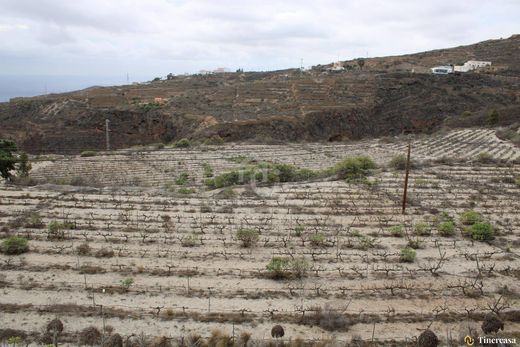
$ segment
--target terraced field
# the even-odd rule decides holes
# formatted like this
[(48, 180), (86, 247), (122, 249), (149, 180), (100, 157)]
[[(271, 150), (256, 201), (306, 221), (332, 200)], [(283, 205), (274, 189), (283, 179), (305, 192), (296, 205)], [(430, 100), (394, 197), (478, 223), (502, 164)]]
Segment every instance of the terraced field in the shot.
[[(1, 238), (16, 234), (29, 240), (30, 252), (14, 256), (0, 255), (1, 267), (0, 327), (28, 335), (27, 340), (38, 340), (47, 323), (57, 317), (65, 326), (61, 339), (65, 345), (75, 346), (80, 331), (90, 325), (121, 334), (125, 339), (133, 334), (149, 338), (160, 337), (191, 344), (194, 333), (209, 338), (215, 328), (239, 342), (248, 331), (255, 343), (271, 339), (271, 328), (278, 323), (284, 327), (286, 341), (342, 345), (416, 346), (416, 339), (427, 327), (436, 333), (442, 345), (459, 346), (464, 336), (482, 334), (480, 326), (486, 313), (497, 312), (505, 325), (499, 336), (520, 337), (520, 212), (520, 149), (498, 139), (490, 129), (465, 129), (412, 140), (412, 156), (417, 165), (411, 171), (407, 212), (401, 215), (403, 172), (393, 169), (388, 162), (407, 147), (405, 139), (385, 139), (344, 144), (238, 145), (204, 146), (185, 149), (127, 150), (90, 157), (48, 156), (34, 160), (32, 178), (42, 183), (33, 187), (1, 186), (0, 207)], [(248, 164), (260, 162), (288, 163), (315, 170), (332, 166), (347, 156), (369, 154), (379, 165), (364, 184), (326, 178), (269, 185), (243, 185), (208, 191), (203, 180)], [(493, 241), (481, 242), (466, 236), (463, 213), (471, 209), (494, 226), (496, 234)], [(301, 266), (277, 273), (266, 267), (275, 256)], [(259, 238), (248, 248), (238, 235), (241, 230), (255, 230)], [(401, 251), (408, 245), (415, 248), (416, 258), (407, 262)], [(453, 219), (453, 234), (443, 233), (441, 223)]]

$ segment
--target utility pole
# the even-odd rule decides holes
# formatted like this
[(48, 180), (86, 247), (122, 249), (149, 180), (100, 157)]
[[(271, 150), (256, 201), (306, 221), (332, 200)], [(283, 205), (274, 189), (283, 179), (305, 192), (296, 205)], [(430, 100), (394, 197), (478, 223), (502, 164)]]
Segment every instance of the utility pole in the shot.
[(405, 214), (406, 205), (407, 197), (408, 180), (409, 176), (410, 162), (411, 144), (409, 141), (408, 146), (406, 168), (405, 178), (403, 195), (402, 206), (402, 214)]
[(107, 119), (105, 120), (106, 134), (106, 150), (109, 151), (110, 151), (110, 138), (109, 131), (110, 133), (109, 127), (109, 123), (111, 122)]

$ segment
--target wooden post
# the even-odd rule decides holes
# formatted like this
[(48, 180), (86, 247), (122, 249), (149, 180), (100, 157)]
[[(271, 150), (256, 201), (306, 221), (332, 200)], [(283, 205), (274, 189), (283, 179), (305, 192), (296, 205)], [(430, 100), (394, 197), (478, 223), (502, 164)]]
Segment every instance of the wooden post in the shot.
[(106, 150), (109, 151), (110, 151), (110, 146), (109, 125), (110, 122), (107, 118), (105, 121), (106, 131)]
[(403, 195), (402, 204), (402, 214), (405, 214), (407, 198), (407, 193), (408, 183), (410, 164), (410, 163), (411, 143), (409, 143), (408, 146), (406, 168), (405, 178)]

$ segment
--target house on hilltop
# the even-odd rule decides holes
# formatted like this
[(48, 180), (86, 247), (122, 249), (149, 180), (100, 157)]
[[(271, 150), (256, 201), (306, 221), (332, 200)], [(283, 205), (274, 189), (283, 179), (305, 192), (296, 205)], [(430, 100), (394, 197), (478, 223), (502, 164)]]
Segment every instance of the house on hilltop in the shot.
[(492, 65), (492, 63), (488, 61), (481, 61), (472, 60), (465, 62), (463, 65), (459, 66), (454, 66), (454, 71), (457, 72), (467, 72), (481, 68)]

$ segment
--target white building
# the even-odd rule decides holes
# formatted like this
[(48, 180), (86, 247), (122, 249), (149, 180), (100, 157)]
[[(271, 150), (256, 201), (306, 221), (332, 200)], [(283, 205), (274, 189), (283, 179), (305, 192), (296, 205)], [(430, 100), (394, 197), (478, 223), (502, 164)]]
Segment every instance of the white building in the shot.
[(453, 73), (453, 67), (451, 66), (437, 66), (432, 68), (431, 67), (432, 74), (448, 74)]
[(343, 63), (340, 61), (336, 61), (338, 62), (334, 62), (332, 67), (327, 70), (332, 71), (341, 71), (346, 69), (343, 67)]
[(454, 71), (459, 72), (467, 72), (488, 66), (492, 66), (492, 63), (488, 61), (479, 61), (472, 60), (465, 62), (463, 65), (459, 66), (454, 66)]

